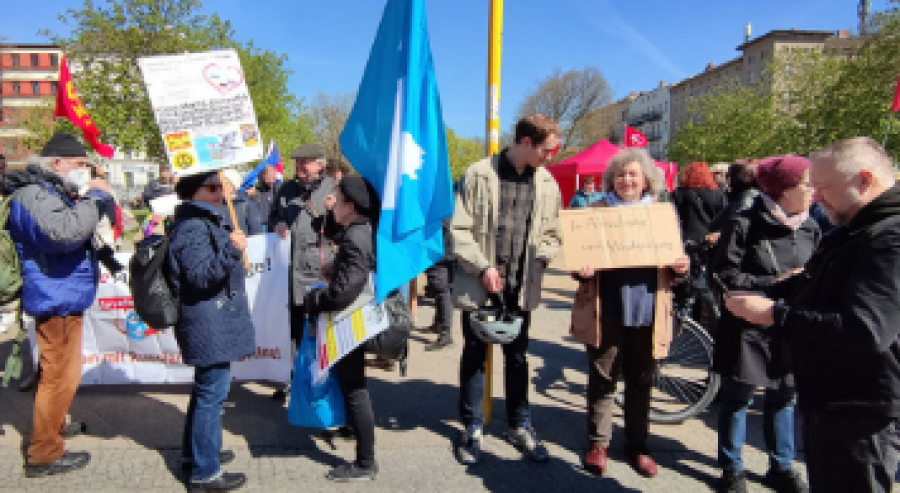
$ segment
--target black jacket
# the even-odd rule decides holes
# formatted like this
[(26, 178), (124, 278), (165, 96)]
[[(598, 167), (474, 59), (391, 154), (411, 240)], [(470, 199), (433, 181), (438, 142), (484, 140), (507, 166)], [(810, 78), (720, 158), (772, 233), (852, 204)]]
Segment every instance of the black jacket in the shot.
[(368, 219), (359, 218), (346, 227), (338, 230), (333, 238), (338, 250), (332, 267), (327, 288), (309, 291), (304, 298), (303, 305), (308, 313), (313, 315), (323, 312), (333, 312), (342, 310), (350, 306), (363, 291), (370, 273), (375, 267), (375, 252), (373, 231)]
[(720, 190), (694, 189), (680, 188), (674, 191), (672, 199), (676, 207), (681, 226), (682, 236), (682, 241), (692, 241), (699, 244), (710, 231), (710, 225), (715, 217), (725, 208), (725, 194)]
[(819, 248), (808, 263), (805, 274), (777, 284), (767, 293), (777, 301), (774, 312), (777, 330), (785, 335), (794, 367), (801, 408), (805, 412), (825, 411), (863, 413), (878, 417), (900, 417), (900, 245), (900, 185), (895, 185), (858, 212), (847, 225), (837, 228), (824, 238)]
[[(777, 221), (765, 205), (758, 197), (751, 208), (739, 214), (726, 225), (712, 257), (710, 270), (718, 275), (730, 290), (760, 291), (773, 285), (780, 275), (804, 265), (808, 261), (819, 242), (821, 234), (815, 221), (809, 217), (795, 232)], [(714, 352), (714, 370), (723, 375), (751, 385), (776, 387), (788, 373), (783, 346), (776, 333), (738, 318), (725, 310), (716, 329)]]
[(726, 197), (726, 207), (715, 217), (710, 225), (710, 232), (721, 231), (730, 220), (738, 214), (749, 209), (760, 194), (759, 190), (755, 188), (751, 188), (739, 193), (729, 193)]

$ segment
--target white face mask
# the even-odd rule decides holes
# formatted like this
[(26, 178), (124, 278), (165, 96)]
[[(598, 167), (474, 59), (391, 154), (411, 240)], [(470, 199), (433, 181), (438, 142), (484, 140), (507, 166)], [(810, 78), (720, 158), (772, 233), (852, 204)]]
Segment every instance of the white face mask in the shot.
[(89, 189), (91, 178), (90, 169), (86, 168), (76, 168), (68, 173), (64, 180), (75, 187), (79, 196), (85, 195)]

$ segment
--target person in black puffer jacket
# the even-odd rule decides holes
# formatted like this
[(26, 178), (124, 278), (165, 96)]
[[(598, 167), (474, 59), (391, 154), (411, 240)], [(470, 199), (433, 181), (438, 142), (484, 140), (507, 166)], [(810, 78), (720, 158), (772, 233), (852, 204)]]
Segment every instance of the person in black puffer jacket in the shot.
[[(720, 396), (719, 421), (719, 465), (724, 470), (719, 491), (728, 492), (746, 491), (746, 483), (741, 453), (746, 431), (746, 415), (758, 386), (765, 389), (763, 424), (766, 450), (769, 456), (769, 470), (764, 480), (777, 492), (800, 492), (806, 490), (792, 466), (794, 455), (794, 408), (796, 393), (793, 376), (788, 373), (782, 339), (766, 328), (747, 322), (725, 311), (716, 329), (713, 368), (724, 380)], [(764, 289), (800, 271), (813, 253), (821, 237), (817, 224), (808, 214), (812, 193), (808, 176), (809, 161), (799, 156), (782, 156), (762, 160), (756, 175), (763, 192), (749, 209), (739, 214), (725, 226), (714, 254), (711, 269), (729, 289), (753, 291)]]
[(224, 226), (219, 207), (223, 199), (222, 185), (217, 171), (182, 177), (176, 186), (176, 192), (183, 203), (175, 209), (166, 265), (166, 277), (175, 294), (180, 297), (181, 313), (173, 331), (185, 363), (195, 367), (194, 379), (184, 432), (183, 466), (190, 469), (190, 489), (225, 491), (241, 487), (246, 481), (244, 474), (222, 472), (221, 463), (235, 458), (231, 451), (222, 451), (222, 408), (229, 391), (231, 362), (239, 360), (256, 352), (255, 335), (245, 288), (245, 271), (242, 252), (247, 246), (246, 236), (239, 231), (229, 232)]
[[(380, 208), (377, 193), (370, 183), (360, 176), (347, 176), (339, 182), (335, 203), (331, 212), (336, 223), (344, 227), (337, 230), (332, 239), (338, 248), (332, 268), (325, 268), (329, 281), (326, 288), (309, 291), (304, 297), (303, 304), (312, 320), (321, 312), (337, 312), (350, 307), (363, 292), (370, 275), (375, 267), (375, 250), (373, 226)], [(326, 477), (337, 482), (361, 481), (375, 479), (378, 469), (375, 459), (375, 432), (374, 415), (366, 384), (364, 345), (360, 345), (336, 363), (334, 369), (346, 404), (348, 423), (357, 439), (356, 460), (331, 470)], [(309, 331), (315, 330), (311, 321)]]

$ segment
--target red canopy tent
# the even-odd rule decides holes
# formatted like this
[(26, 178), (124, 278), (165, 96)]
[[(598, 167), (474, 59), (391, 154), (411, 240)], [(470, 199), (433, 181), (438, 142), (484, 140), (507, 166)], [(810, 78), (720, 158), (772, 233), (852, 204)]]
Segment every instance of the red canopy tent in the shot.
[[(622, 149), (606, 140), (601, 140), (584, 151), (570, 158), (548, 167), (547, 169), (556, 180), (560, 188), (564, 208), (566, 208), (585, 177), (594, 176), (599, 191), (602, 175), (606, 168), (608, 161)], [(667, 185), (671, 190), (673, 177), (677, 170), (677, 166), (672, 163), (655, 162), (665, 172)]]

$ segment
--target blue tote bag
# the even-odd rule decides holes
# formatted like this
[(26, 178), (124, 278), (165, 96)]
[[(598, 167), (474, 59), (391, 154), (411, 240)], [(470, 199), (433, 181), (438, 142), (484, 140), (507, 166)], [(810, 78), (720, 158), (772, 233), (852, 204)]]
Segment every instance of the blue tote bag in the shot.
[(288, 419), (291, 424), (296, 426), (321, 429), (335, 428), (346, 424), (346, 412), (344, 400), (335, 375), (331, 371), (325, 380), (318, 384), (313, 382), (310, 367), (315, 362), (316, 340), (315, 335), (310, 335), (304, 326), (304, 337), (301, 342), (295, 363), (288, 409)]

